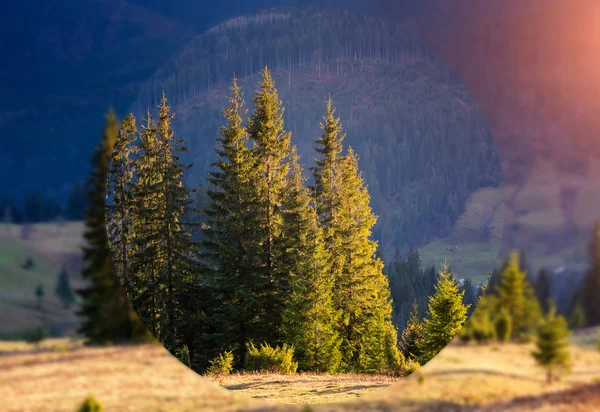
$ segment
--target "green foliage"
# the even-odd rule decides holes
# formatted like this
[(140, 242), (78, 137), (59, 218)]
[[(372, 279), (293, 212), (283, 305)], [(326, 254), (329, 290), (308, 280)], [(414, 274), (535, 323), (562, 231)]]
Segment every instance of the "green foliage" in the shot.
[(106, 203), (107, 227), (108, 236), (116, 271), (128, 297), (132, 298), (134, 283), (131, 274), (132, 252), (134, 248), (132, 234), (133, 226), (131, 221), (132, 213), (132, 189), (131, 184), (134, 171), (133, 160), (137, 153), (137, 147), (132, 145), (136, 138), (137, 129), (135, 116), (130, 114), (125, 117), (117, 134), (110, 158), (110, 166), (108, 172), (108, 180), (106, 190), (106, 196), (111, 201)]
[(511, 336), (512, 332), (512, 319), (507, 309), (502, 309), (497, 317), (494, 322), (496, 337), (500, 342), (508, 342)]
[(102, 412), (103, 408), (101, 404), (96, 398), (95, 396), (91, 395), (89, 395), (80, 406), (78, 410), (78, 412)]
[(55, 293), (59, 298), (63, 304), (66, 309), (69, 309), (75, 300), (75, 296), (72, 289), (70, 282), (70, 278), (66, 268), (63, 268), (60, 273), (58, 277), (55, 289)]
[(23, 269), (28, 270), (32, 270), (34, 267), (35, 269), (35, 260), (31, 257), (27, 257), (23, 265), (22, 264)]
[(272, 347), (268, 344), (261, 344), (258, 349), (251, 341), (247, 345), (247, 353), (245, 361), (245, 369), (249, 371), (257, 371), (286, 374), (292, 374), (296, 372), (298, 365), (294, 360), (294, 348), (285, 344), (281, 346)]
[(341, 364), (340, 337), (337, 328), (341, 312), (335, 309), (333, 299), (334, 278), (326, 266), (326, 252), (324, 248), (323, 232), (318, 223), (317, 213), (311, 202), (309, 191), (304, 185), (304, 177), (298, 161), (294, 159), (291, 166), (291, 173), (288, 179), (288, 190), (283, 204), (284, 210), (283, 234), (284, 238), (282, 246), (285, 253), (281, 260), (290, 277), (290, 292), (282, 318), (282, 329), (286, 340), (294, 346), (300, 370), (335, 373)]
[(586, 322), (585, 311), (581, 302), (577, 302), (574, 307), (571, 316), (570, 320), (569, 325), (571, 329), (581, 329), (586, 326)]
[(570, 335), (567, 325), (566, 319), (562, 316), (556, 314), (556, 308), (551, 301), (549, 311), (537, 333), (536, 338), (536, 350), (531, 353), (538, 364), (547, 370), (547, 380), (550, 384), (555, 377), (555, 374), (569, 372), (571, 364), (571, 356), (568, 347), (568, 343), (567, 339)]
[(438, 279), (438, 273), (434, 267), (426, 268), (422, 268), (421, 260), (419, 251), (412, 248), (404, 259), (397, 249), (395, 257), (386, 268), (390, 286), (391, 294), (393, 301), (393, 313), (394, 323), (398, 326), (399, 330), (406, 328), (409, 321), (407, 318), (413, 310), (413, 305), (416, 303), (418, 307), (427, 308), (428, 298), (435, 293), (435, 285)]
[(542, 311), (534, 290), (521, 266), (519, 253), (513, 251), (509, 256), (498, 278), (498, 283), (492, 291), (498, 296), (497, 304), (498, 308), (507, 310), (512, 320), (512, 338), (526, 339), (538, 326), (542, 317)]
[(42, 327), (38, 327), (33, 330), (26, 335), (26, 341), (29, 343), (34, 344), (38, 344), (48, 337), (48, 333), (46, 329)]
[(413, 359), (407, 359), (404, 363), (402, 369), (403, 374), (407, 377), (419, 370), (420, 370), (421, 366), (418, 361), (417, 361)]
[(190, 368), (192, 367), (191, 363), (189, 350), (187, 346), (188, 345), (184, 345), (181, 351), (179, 356), (179, 360), (185, 365)]
[(335, 246), (330, 250), (333, 255), (332, 265), (335, 269), (334, 301), (341, 311), (340, 334), (343, 338), (341, 347), (345, 369), (361, 372), (382, 372), (395, 369), (397, 365), (389, 364), (390, 359), (398, 359), (397, 336), (390, 338), (390, 334), (398, 335), (391, 321), (392, 310), (388, 278), (382, 273), (383, 263), (376, 255), (377, 243), (370, 239), (371, 231), (377, 219), (370, 208), (370, 196), (358, 167), (358, 160), (351, 147), (345, 156), (340, 159), (339, 169), (334, 171), (338, 176), (336, 191), (334, 197), (335, 207), (331, 224), (326, 228), (332, 235)]
[(43, 286), (42, 284), (38, 284), (36, 287), (35, 291), (35, 295), (37, 299), (37, 304), (38, 310), (42, 310), (42, 305), (43, 299), (45, 295), (45, 291)]
[(210, 361), (210, 366), (207, 370), (207, 375), (218, 376), (227, 375), (231, 373), (233, 369), (234, 356), (232, 352), (225, 351), (224, 353), (220, 354), (215, 358)]
[(443, 270), (440, 274), (440, 278), (435, 288), (435, 294), (430, 297), (429, 301), (427, 317), (424, 322), (424, 337), (421, 346), (422, 356), (420, 361), (423, 365), (431, 359), (449, 343), (460, 331), (466, 319), (466, 315), (468, 308), (462, 303), (464, 292), (459, 291), (460, 288), (455, 279), (448, 271), (446, 265), (443, 265)]
[(542, 269), (539, 273), (535, 285), (535, 290), (537, 299), (541, 306), (544, 313), (547, 313), (549, 309), (549, 301), (552, 297), (552, 287), (550, 277), (546, 270)]
[(84, 237), (86, 244), (83, 248), (84, 260), (86, 265), (82, 273), (83, 278), (87, 281), (86, 287), (76, 292), (84, 299), (78, 314), (84, 318), (79, 331), (86, 339), (86, 344), (104, 344), (148, 339), (148, 333), (146, 328), (133, 310), (120, 284), (112, 262), (105, 224), (105, 192), (110, 155), (117, 135), (117, 129), (115, 116), (111, 109), (108, 115), (106, 127), (92, 162), (92, 168), (88, 180), (90, 206), (86, 211), (86, 216)]
[(422, 347), (423, 341), (424, 326), (419, 316), (418, 304), (415, 302), (413, 305), (413, 309), (410, 315), (407, 326), (403, 329), (400, 340), (400, 348), (404, 356), (409, 359), (420, 359), (422, 355), (420, 349)]

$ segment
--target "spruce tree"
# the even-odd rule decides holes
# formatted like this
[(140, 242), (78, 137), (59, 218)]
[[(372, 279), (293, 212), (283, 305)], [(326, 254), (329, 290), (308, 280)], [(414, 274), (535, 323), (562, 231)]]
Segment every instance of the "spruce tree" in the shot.
[(541, 306), (544, 313), (548, 313), (549, 307), (549, 301), (552, 297), (552, 293), (551, 282), (549, 275), (545, 269), (541, 269), (539, 273), (535, 285), (535, 290), (537, 298)]
[(111, 109), (107, 116), (107, 123), (100, 143), (92, 160), (92, 169), (88, 178), (88, 187), (89, 205), (86, 214), (84, 238), (87, 244), (83, 247), (84, 260), (86, 265), (82, 272), (83, 278), (88, 281), (88, 286), (76, 292), (83, 298), (82, 305), (78, 314), (84, 318), (78, 332), (85, 336), (87, 344), (99, 344), (114, 343), (147, 338), (147, 329), (131, 308), (114, 268), (108, 243), (105, 225), (105, 191), (110, 158), (117, 135), (117, 128), (115, 116)]
[(570, 368), (570, 363), (571, 359), (567, 339), (570, 335), (565, 318), (556, 314), (556, 308), (552, 302), (549, 304), (549, 311), (536, 335), (536, 350), (531, 353), (538, 364), (547, 370), (547, 382), (551, 383), (555, 377), (555, 373), (560, 372), (567, 372)]
[(133, 145), (137, 137), (136, 119), (132, 114), (128, 114), (123, 121), (118, 133), (111, 155), (107, 186), (107, 203), (106, 207), (107, 219), (107, 229), (114, 263), (121, 282), (128, 296), (131, 297), (133, 292), (133, 282), (130, 265), (133, 243), (132, 212), (131, 208), (133, 203), (131, 185), (134, 171), (133, 166), (133, 159), (136, 153), (137, 146)]
[(139, 148), (134, 164), (137, 179), (130, 185), (134, 203), (131, 209), (133, 228), (135, 235), (134, 250), (131, 268), (135, 275), (131, 285), (134, 292), (133, 301), (157, 338), (173, 353), (178, 350), (178, 325), (185, 325), (190, 319), (182, 313), (180, 306), (188, 286), (199, 276), (196, 248), (191, 238), (194, 224), (187, 216), (193, 203), (191, 193), (184, 183), (184, 173), (191, 165), (183, 164), (181, 156), (186, 151), (184, 139), (176, 138), (171, 126), (173, 115), (170, 111), (166, 97), (163, 92), (159, 109), (157, 121), (153, 121), (149, 112), (146, 127), (141, 131)]
[(44, 288), (42, 284), (39, 284), (36, 286), (35, 293), (37, 300), (37, 306), (38, 310), (42, 311), (42, 304), (45, 293)]
[(589, 245), (589, 256), (590, 262), (589, 267), (582, 282), (581, 288), (579, 294), (584, 311), (586, 322), (588, 326), (595, 326), (600, 324), (600, 219), (595, 222)]
[(182, 154), (187, 152), (184, 139), (176, 138), (171, 126), (172, 119), (175, 115), (171, 113), (164, 92), (159, 109), (157, 133), (162, 155), (160, 160), (164, 162), (162, 180), (162, 187), (164, 203), (162, 213), (164, 219), (161, 223), (159, 233), (162, 237), (162, 247), (164, 251), (164, 265), (161, 269), (161, 276), (162, 290), (161, 299), (164, 303), (164, 313), (166, 329), (162, 329), (161, 340), (172, 352), (176, 350), (177, 340), (176, 324), (185, 323), (187, 318), (183, 316), (178, 306), (180, 301), (177, 297), (185, 291), (186, 286), (195, 281), (200, 274), (195, 245), (192, 241), (191, 235), (195, 225), (183, 216), (193, 205), (192, 192), (184, 185), (184, 174), (192, 165), (182, 163)]
[(574, 307), (572, 311), (570, 320), (569, 325), (571, 329), (580, 329), (585, 327), (587, 323), (583, 306), (580, 302), (577, 302)]
[(398, 365), (390, 364), (390, 360), (399, 363), (400, 353), (397, 347), (397, 332), (391, 321), (392, 309), (388, 279), (382, 272), (383, 262), (375, 257), (377, 243), (370, 239), (377, 217), (371, 211), (369, 194), (358, 167), (358, 159), (350, 147), (347, 155), (342, 158), (339, 165), (339, 179), (335, 194), (335, 207), (330, 228), (335, 234), (341, 269), (334, 279), (334, 300), (336, 307), (341, 310), (340, 335), (343, 339), (341, 348), (346, 369), (362, 372), (377, 372), (393, 369), (397, 369)]
[(323, 132), (320, 138), (315, 141), (315, 150), (320, 156), (316, 161), (316, 166), (311, 169), (312, 171), (315, 184), (314, 188), (317, 205), (317, 209), (320, 223), (327, 229), (332, 221), (335, 207), (336, 173), (338, 168), (343, 148), (343, 142), (345, 135), (342, 131), (342, 126), (339, 117), (335, 117), (335, 109), (330, 95), (326, 103), (326, 113), (321, 124), (321, 128)]
[(208, 204), (205, 210), (206, 221), (203, 230), (205, 238), (202, 244), (204, 271), (211, 281), (213, 292), (223, 302), (213, 309), (213, 319), (217, 322), (214, 339), (218, 354), (224, 350), (234, 350), (238, 365), (243, 365), (247, 341), (252, 338), (251, 331), (256, 328), (261, 309), (257, 297), (261, 292), (261, 280), (256, 272), (252, 271), (250, 249), (253, 236), (252, 227), (249, 223), (250, 208), (255, 200), (250, 189), (251, 180), (255, 178), (256, 171), (250, 151), (247, 147), (248, 139), (247, 131), (243, 124), (243, 117), (247, 112), (244, 106), (243, 94), (234, 76), (228, 107), (222, 112), (227, 124), (221, 128), (215, 151), (219, 158), (213, 165), (214, 170), (209, 173), (207, 194)]
[(290, 288), (289, 297), (283, 315), (283, 334), (286, 342), (294, 345), (295, 358), (299, 363), (301, 370), (333, 373), (337, 371), (341, 363), (340, 340), (337, 328), (340, 312), (335, 310), (333, 300), (333, 278), (330, 272), (326, 270), (326, 257), (324, 247), (322, 230), (318, 224), (317, 213), (311, 202), (310, 191), (304, 185), (305, 179), (297, 157), (293, 157), (291, 171), (288, 179), (286, 195), (283, 202), (283, 235), (280, 246), (284, 252), (283, 263), (284, 271), (290, 275)]
[(65, 267), (63, 267), (58, 277), (55, 289), (55, 294), (61, 301), (66, 309), (69, 309), (75, 300), (75, 296), (72, 289), (69, 275)]
[(249, 185), (252, 212), (247, 215), (247, 223), (252, 229), (246, 238), (250, 243), (248, 253), (251, 258), (251, 270), (257, 275), (257, 280), (253, 286), (259, 293), (254, 296), (259, 310), (258, 323), (255, 328), (256, 338), (277, 344), (282, 340), (277, 328), (281, 323), (281, 315), (289, 287), (289, 278), (281, 266), (282, 250), (277, 247), (277, 238), (282, 235), (283, 221), (282, 205), (285, 194), (291, 151), (290, 141), (291, 133), (286, 131), (284, 125), (284, 110), (269, 69), (265, 68), (261, 74), (262, 80), (253, 98), (254, 110), (247, 122), (247, 131), (253, 143), (251, 154), (253, 163), (252, 178)]
[(326, 113), (320, 126), (323, 132), (320, 138), (315, 141), (315, 150), (320, 156), (315, 160), (316, 166), (311, 169), (314, 181), (313, 194), (315, 201), (319, 223), (323, 230), (324, 241), (326, 254), (326, 269), (334, 279), (340, 277), (343, 264), (343, 257), (340, 251), (340, 235), (336, 231), (333, 224), (334, 215), (338, 205), (338, 198), (336, 193), (339, 185), (339, 169), (343, 147), (343, 140), (346, 136), (342, 132), (342, 127), (339, 117), (335, 117), (335, 109), (330, 95), (326, 103)]
[(519, 256), (517, 252), (512, 252), (509, 256), (499, 276), (497, 285), (495, 291), (498, 296), (498, 303), (499, 307), (507, 310), (513, 322), (512, 337), (522, 336), (529, 333), (535, 329), (539, 322), (541, 310), (532, 286), (527, 279), (526, 273), (521, 270), (519, 262)]
[(158, 235), (163, 217), (164, 194), (161, 189), (162, 175), (161, 166), (159, 162), (161, 149), (157, 135), (157, 125), (148, 111), (146, 122), (140, 134), (139, 145), (134, 161), (134, 168), (136, 172), (136, 179), (130, 184), (133, 198), (130, 210), (131, 214), (132, 231), (134, 236), (130, 266), (132, 275), (130, 279), (130, 293), (135, 310), (144, 320), (155, 337), (159, 336), (160, 330), (160, 314), (158, 292), (160, 285), (159, 273), (161, 264), (159, 251), (162, 238)]
[(463, 299), (464, 291), (460, 293), (460, 288), (453, 275), (450, 274), (445, 263), (440, 274), (440, 278), (435, 288), (435, 294), (429, 298), (429, 302), (427, 316), (424, 322), (424, 336), (421, 348), (422, 353), (421, 364), (424, 364), (430, 360), (446, 346), (460, 331), (466, 319), (468, 307), (463, 304)]
[(414, 301), (412, 310), (406, 326), (402, 332), (400, 340), (400, 349), (405, 357), (415, 360), (421, 359), (421, 354), (420, 349), (422, 345), (424, 329), (423, 324), (420, 318), (418, 304)]

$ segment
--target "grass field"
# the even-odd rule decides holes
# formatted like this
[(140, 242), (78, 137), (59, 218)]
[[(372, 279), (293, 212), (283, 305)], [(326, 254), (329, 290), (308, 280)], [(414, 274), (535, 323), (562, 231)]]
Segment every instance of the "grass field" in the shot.
[(72, 411), (89, 394), (94, 394), (103, 404), (106, 411), (192, 411), (224, 410), (229, 411), (266, 411), (271, 410), (312, 411), (473, 411), (477, 410), (596, 411), (600, 400), (600, 353), (597, 349), (599, 330), (594, 330), (575, 335), (571, 349), (574, 361), (573, 373), (549, 387), (545, 382), (545, 376), (530, 357), (531, 345), (515, 345), (466, 346), (455, 343), (450, 345), (428, 364), (408, 378), (398, 379), (349, 375), (325, 376), (302, 374), (292, 376), (245, 374), (235, 374), (221, 380), (207, 379), (190, 371), (158, 345), (102, 348), (81, 348), (80, 342), (65, 340), (45, 342), (40, 348), (21, 343), (0, 343), (0, 383), (4, 411)]
[[(63, 266), (69, 271), (72, 287), (76, 288), (82, 285), (80, 274), (80, 247), (82, 240), (83, 224), (78, 222), (65, 224), (62, 228), (55, 224), (40, 224), (32, 225), (32, 230), (27, 239), (21, 238), (22, 226), (0, 224), (0, 313), (6, 314), (0, 324), (0, 336), (5, 338), (42, 325), (50, 329), (58, 329), (66, 333), (72, 332), (76, 325), (74, 309), (65, 310), (54, 292), (57, 277)], [(43, 311), (38, 310), (35, 290), (38, 284), (43, 285), (45, 295), (43, 299)], [(33, 258), (34, 266), (29, 269), (23, 267), (27, 258)]]

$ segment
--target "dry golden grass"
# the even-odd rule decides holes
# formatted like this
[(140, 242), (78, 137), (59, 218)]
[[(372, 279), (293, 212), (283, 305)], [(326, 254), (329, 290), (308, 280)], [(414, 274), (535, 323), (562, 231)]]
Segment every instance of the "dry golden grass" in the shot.
[(16, 355), (0, 357), (0, 397), (3, 411), (74, 411), (88, 394), (94, 394), (107, 411), (186, 410), (237, 410), (254, 406), (253, 400), (226, 390), (194, 373), (181, 364), (159, 345), (76, 349), (65, 352), (20, 353)]
[(226, 389), (241, 392), (255, 399), (261, 399), (271, 403), (298, 404), (318, 404), (344, 401), (361, 397), (372, 392), (389, 386), (401, 380), (401, 378), (396, 378), (380, 375), (371, 376), (367, 375), (330, 375), (303, 373), (292, 375), (245, 373), (243, 374), (234, 374), (218, 379), (210, 379), (220, 383)]
[(571, 348), (574, 361), (573, 373), (549, 387), (545, 382), (545, 373), (536, 366), (530, 355), (532, 345), (515, 345), (466, 346), (453, 343), (441, 352), (433, 361), (408, 378), (400, 379), (381, 376), (299, 374), (295, 375), (258, 374), (234, 374), (221, 380), (204, 378), (187, 369), (158, 345), (103, 348), (82, 348), (79, 341), (55, 340), (42, 343), (40, 347), (16, 343), (0, 343), (0, 395), (3, 410), (18, 411), (72, 410), (90, 393), (95, 395), (108, 411), (132, 410), (191, 411), (223, 410), (228, 411), (303, 410), (308, 402), (313, 411), (480, 411), (512, 410), (559, 411), (596, 411), (600, 401), (600, 353), (592, 339), (598, 332), (590, 331), (574, 338), (578, 345)]

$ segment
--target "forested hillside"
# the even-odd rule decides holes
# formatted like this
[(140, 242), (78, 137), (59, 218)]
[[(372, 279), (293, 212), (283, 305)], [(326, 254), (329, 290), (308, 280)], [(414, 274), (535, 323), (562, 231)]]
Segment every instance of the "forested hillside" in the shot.
[(154, 107), (163, 90), (170, 96), (177, 116), (174, 120), (174, 129), (186, 137), (196, 166), (188, 179), (189, 185), (196, 185), (214, 160), (212, 146), (222, 119), (219, 112), (225, 100), (227, 84), (235, 72), (245, 93), (249, 94), (259, 79), (255, 73), (266, 64), (272, 69), (274, 78), (280, 86), (280, 96), (286, 106), (285, 119), (304, 162), (311, 166), (313, 140), (319, 135), (319, 124), (325, 99), (331, 93), (347, 133), (346, 143), (355, 148), (372, 196), (374, 210), (380, 218), (374, 236), (382, 242), (387, 256), (394, 246), (406, 249), (423, 245), (435, 237), (448, 233), (457, 217), (463, 212), (466, 199), (476, 188), (499, 185), (500, 169), (492, 137), (471, 96), (453, 73), (405, 33), (371, 18), (355, 16), (348, 12), (287, 9), (227, 21), (194, 40), (154, 76), (134, 106), (138, 118), (143, 118), (146, 107)]

